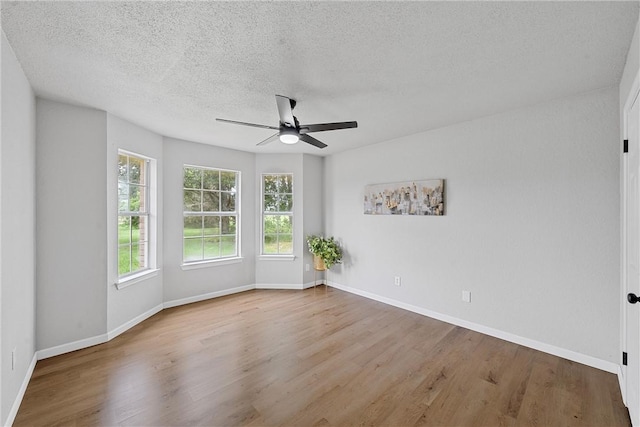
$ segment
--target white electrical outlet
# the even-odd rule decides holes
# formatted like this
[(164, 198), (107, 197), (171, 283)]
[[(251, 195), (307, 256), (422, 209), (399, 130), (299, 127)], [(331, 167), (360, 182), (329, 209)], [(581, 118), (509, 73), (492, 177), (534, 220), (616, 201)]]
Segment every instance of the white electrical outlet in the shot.
[(399, 276), (395, 276), (394, 279), (394, 285), (397, 286), (401, 286), (401, 277)]
[(310, 271), (310, 264), (305, 264), (305, 271), (308, 272)]
[(12, 350), (11, 357), (11, 370), (15, 370), (16, 360), (16, 356), (17, 348), (15, 348)]
[(471, 302), (471, 293), (472, 292), (463, 290), (462, 293), (462, 301), (469, 303)]

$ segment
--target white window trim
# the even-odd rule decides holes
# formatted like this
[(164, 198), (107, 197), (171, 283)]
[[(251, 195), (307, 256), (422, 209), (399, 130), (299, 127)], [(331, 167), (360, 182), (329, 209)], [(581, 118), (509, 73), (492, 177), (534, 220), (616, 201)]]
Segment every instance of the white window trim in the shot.
[[(241, 202), (241, 171), (237, 170), (215, 167), (197, 165), (184, 163), (182, 169), (182, 198), (184, 201), (184, 169), (188, 167), (206, 170), (214, 170), (222, 172), (233, 172), (237, 174), (236, 183), (237, 188), (236, 195), (236, 209), (234, 214), (219, 212), (217, 216), (236, 216), (236, 254), (232, 256), (213, 258), (201, 260), (187, 261), (184, 260), (184, 235), (182, 238), (182, 245), (181, 252), (182, 262), (179, 266), (184, 270), (188, 270), (209, 267), (215, 265), (221, 265), (237, 263), (243, 260), (241, 248)], [(182, 215), (184, 221), (185, 212), (183, 209)]]
[[(116, 246), (115, 250), (116, 268), (116, 275), (117, 279), (115, 286), (119, 290), (140, 282), (157, 275), (159, 271), (157, 267), (157, 246), (158, 242), (157, 221), (158, 196), (157, 191), (158, 186), (157, 175), (157, 160), (146, 155), (123, 149), (117, 149), (117, 156), (121, 154), (135, 157), (143, 159), (147, 161), (148, 171), (148, 208), (147, 213), (148, 225), (147, 256), (148, 260), (146, 268), (129, 274), (120, 276), (118, 272), (119, 248), (119, 243), (117, 239), (118, 228), (117, 223), (117, 219), (120, 214), (118, 210), (118, 202), (116, 202)], [(116, 189), (116, 200), (118, 197), (118, 193)]]
[(267, 255), (261, 255), (257, 258), (262, 261), (294, 261), (298, 258), (294, 255), (290, 254), (271, 254)]
[[(264, 189), (264, 176), (285, 175), (291, 175), (292, 179), (292, 209), (295, 204), (294, 189), (295, 183), (293, 179), (294, 175), (292, 172), (272, 172), (270, 173), (262, 173), (260, 180), (260, 199), (259, 203), (260, 207), (260, 253), (258, 257), (259, 260), (276, 260), (291, 261), (295, 260), (295, 241), (294, 237), (295, 233), (295, 218), (294, 211), (264, 213), (264, 198), (265, 194)], [(291, 253), (279, 254), (266, 254), (264, 251), (264, 219), (265, 215), (269, 216), (282, 215), (291, 215), (292, 235), (292, 249)]]
[(146, 269), (124, 277), (114, 284), (118, 290), (123, 289), (137, 283), (141, 282), (158, 275), (160, 269)]
[(180, 266), (183, 271), (206, 268), (239, 263), (243, 262), (244, 257), (225, 257), (227, 258), (210, 259), (202, 261), (196, 261), (192, 262), (184, 263)]

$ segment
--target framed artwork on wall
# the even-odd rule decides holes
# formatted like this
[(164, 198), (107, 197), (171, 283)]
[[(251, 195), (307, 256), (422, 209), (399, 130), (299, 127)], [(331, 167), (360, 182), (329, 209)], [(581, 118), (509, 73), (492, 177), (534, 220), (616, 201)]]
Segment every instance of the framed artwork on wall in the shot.
[(370, 215), (410, 215), (433, 216), (443, 216), (445, 211), (444, 198), (444, 179), (432, 179), (383, 184), (365, 185), (364, 196), (364, 213)]

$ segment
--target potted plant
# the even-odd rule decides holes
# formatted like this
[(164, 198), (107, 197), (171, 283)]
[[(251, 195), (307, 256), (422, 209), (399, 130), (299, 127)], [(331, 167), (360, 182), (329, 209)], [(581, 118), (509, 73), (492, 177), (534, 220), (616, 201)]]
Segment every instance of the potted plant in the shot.
[(332, 237), (327, 238), (316, 235), (311, 235), (307, 237), (307, 242), (309, 250), (314, 256), (314, 268), (317, 270), (321, 270), (330, 269), (335, 264), (342, 262), (342, 252), (337, 241)]

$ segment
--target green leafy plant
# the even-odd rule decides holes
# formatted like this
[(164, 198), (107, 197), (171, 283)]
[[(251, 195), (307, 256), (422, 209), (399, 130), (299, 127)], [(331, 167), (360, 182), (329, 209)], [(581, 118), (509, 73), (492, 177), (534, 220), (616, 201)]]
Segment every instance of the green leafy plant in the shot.
[(332, 237), (326, 238), (316, 235), (311, 235), (307, 237), (307, 242), (309, 250), (312, 254), (321, 258), (325, 264), (327, 269), (331, 268), (334, 264), (342, 263), (342, 252), (337, 241)]

